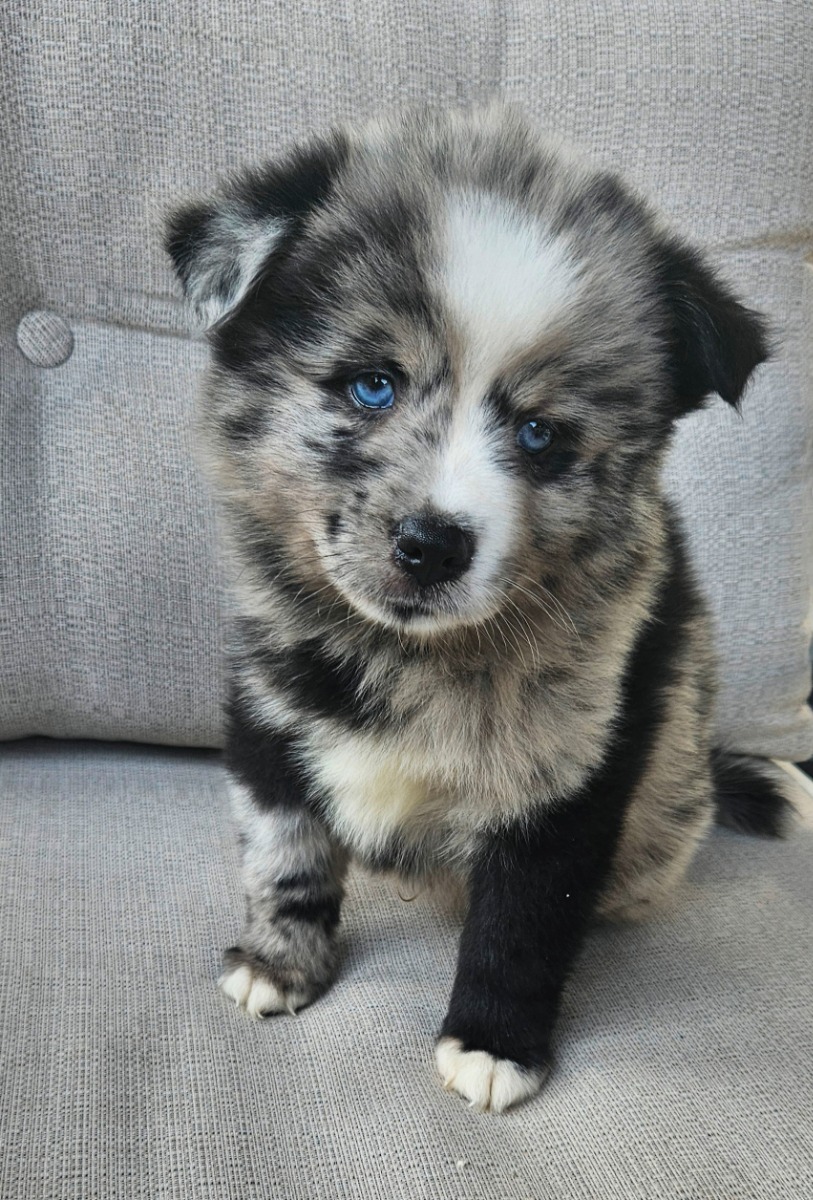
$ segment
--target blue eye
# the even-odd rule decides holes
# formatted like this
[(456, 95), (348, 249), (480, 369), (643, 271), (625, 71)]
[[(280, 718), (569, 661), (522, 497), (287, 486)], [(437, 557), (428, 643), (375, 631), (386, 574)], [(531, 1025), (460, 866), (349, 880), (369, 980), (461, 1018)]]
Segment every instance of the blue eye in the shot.
[(377, 372), (365, 372), (352, 379), (349, 384), (349, 389), (351, 396), (356, 403), (363, 407), (373, 409), (385, 409), (391, 407), (395, 398), (394, 383), (388, 375)]
[(523, 424), (519, 429), (517, 435), (517, 442), (521, 449), (530, 454), (539, 454), (550, 446), (554, 437), (554, 432), (550, 425), (541, 420), (531, 419)]

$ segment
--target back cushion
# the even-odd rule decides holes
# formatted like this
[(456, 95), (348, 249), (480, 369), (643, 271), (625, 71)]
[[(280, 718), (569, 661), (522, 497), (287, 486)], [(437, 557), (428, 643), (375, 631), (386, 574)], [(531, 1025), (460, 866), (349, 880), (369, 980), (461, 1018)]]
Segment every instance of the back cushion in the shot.
[(41, 733), (217, 746), (222, 738), (220, 646), (226, 609), (210, 502), (194, 468), (190, 435), (193, 395), (206, 348), (193, 340), (160, 245), (160, 214), (169, 204), (242, 163), (273, 156), (298, 136), (406, 102), (472, 103), (498, 95), (523, 103), (545, 127), (631, 178), (662, 207), (673, 225), (707, 250), (744, 299), (770, 316), (781, 344), (774, 361), (760, 370), (739, 418), (720, 403), (681, 426), (666, 478), (684, 513), (694, 557), (715, 614), (722, 665), (718, 736), (740, 751), (799, 759), (813, 753), (813, 728), (808, 710), (812, 507), (813, 300), (809, 257), (813, 248), (813, 7), (804, 0), (733, 0), (721, 10), (701, 0), (654, 0), (649, 5), (512, 2), (472, 5), (446, 0), (333, 0), (303, 5), (237, 0), (203, 9), (180, 0), (151, 23), (128, 4), (88, 0), (66, 7), (48, 0), (5, 14), (6, 136), (0, 142), (2, 391), (0, 448), (2, 481), (0, 667), (4, 690), (0, 737)]

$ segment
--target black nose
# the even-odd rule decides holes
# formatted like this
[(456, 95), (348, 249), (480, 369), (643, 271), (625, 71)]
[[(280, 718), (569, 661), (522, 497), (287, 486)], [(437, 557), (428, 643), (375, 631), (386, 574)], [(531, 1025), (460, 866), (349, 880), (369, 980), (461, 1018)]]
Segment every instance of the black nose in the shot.
[(471, 561), (474, 549), (474, 539), (468, 532), (435, 516), (410, 515), (402, 520), (395, 529), (395, 560), (402, 569), (415, 578), (421, 586), (454, 580), (464, 573)]

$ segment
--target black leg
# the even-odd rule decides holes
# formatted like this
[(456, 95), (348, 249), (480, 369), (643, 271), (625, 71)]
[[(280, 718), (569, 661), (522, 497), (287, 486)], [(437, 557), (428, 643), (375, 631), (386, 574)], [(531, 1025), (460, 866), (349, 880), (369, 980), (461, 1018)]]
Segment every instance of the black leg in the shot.
[(543, 1083), (549, 1063), (551, 1035), (565, 981), (609, 871), (624, 809), (594, 787), (558, 806), (542, 812), (528, 823), (519, 824), (486, 837), (471, 872), (469, 908), (460, 944), (457, 971), (448, 1011), (435, 1056), (446, 1087), (462, 1093), (475, 1107), (499, 1111), (535, 1093)]

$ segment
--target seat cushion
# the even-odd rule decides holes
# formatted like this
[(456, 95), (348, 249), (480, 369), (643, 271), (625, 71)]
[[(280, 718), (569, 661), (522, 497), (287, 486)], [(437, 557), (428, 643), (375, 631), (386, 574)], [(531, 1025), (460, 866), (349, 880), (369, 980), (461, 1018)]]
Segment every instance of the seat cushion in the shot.
[(452, 980), (459, 924), (432, 901), (403, 902), (389, 882), (355, 874), (344, 910), (342, 974), (330, 993), (298, 1016), (254, 1021), (236, 1010), (215, 987), (220, 951), (237, 937), (242, 913), (236, 854), (220, 760), (209, 752), (34, 740), (0, 749), (0, 842), (3, 858), (0, 992), (2, 1039), (0, 1197), (58, 1200), (153, 1200), (159, 1196), (303, 1200), (426, 1200), (583, 1198), (787, 1200), (813, 1194), (813, 1162), (810, 1155), (813, 941), (810, 871), (813, 829), (799, 825), (785, 842), (764, 842), (721, 831), (712, 836), (670, 908), (648, 925), (594, 929), (569, 986), (557, 1037), (555, 1070), (540, 1097), (502, 1117), (478, 1114), (439, 1087), (432, 1062), (433, 1042)]

